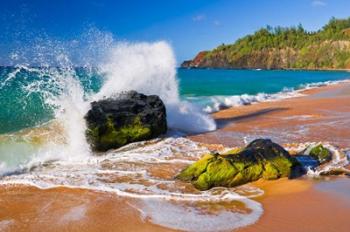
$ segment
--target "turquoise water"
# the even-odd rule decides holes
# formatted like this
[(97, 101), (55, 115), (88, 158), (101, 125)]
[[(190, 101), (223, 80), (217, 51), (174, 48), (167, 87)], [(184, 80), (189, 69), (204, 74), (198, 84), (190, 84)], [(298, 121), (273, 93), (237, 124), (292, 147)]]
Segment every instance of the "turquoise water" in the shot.
[[(278, 98), (287, 94), (291, 94), (293, 90), (304, 88), (313, 83), (317, 85), (324, 82), (348, 79), (350, 77), (350, 73), (346, 72), (311, 71), (266, 71), (244, 70), (224, 70), (202, 69), (178, 69), (177, 72), (181, 97), (194, 103), (204, 110), (211, 112), (219, 109), (225, 107)], [(59, 80), (66, 78), (67, 70), (52, 68), (51, 69), (0, 67), (0, 133), (4, 133), (16, 131), (25, 128), (35, 126), (48, 121), (53, 118), (55, 105), (48, 103), (50, 99), (63, 93), (64, 91), (64, 86)], [(73, 70), (69, 70), (69, 74), (81, 84), (86, 95), (90, 93), (98, 92), (104, 81), (104, 77), (94, 70), (79, 68)]]
[(321, 82), (342, 80), (350, 77), (350, 73), (346, 72), (314, 71), (289, 71), (273, 70), (269, 71), (265, 70), (258, 71), (254, 70), (228, 70), (206, 69), (178, 69), (178, 75), (180, 83), (181, 94), (185, 96), (210, 96), (223, 95), (227, 96), (247, 94), (254, 95), (261, 93), (268, 93), (268, 94), (280, 92), (284, 88), (301, 88), (308, 84)]

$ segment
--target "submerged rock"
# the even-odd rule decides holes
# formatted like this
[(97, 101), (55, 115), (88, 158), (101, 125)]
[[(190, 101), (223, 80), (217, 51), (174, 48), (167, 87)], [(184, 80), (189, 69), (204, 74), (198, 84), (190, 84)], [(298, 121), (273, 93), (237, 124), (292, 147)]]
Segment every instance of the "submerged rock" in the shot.
[(255, 181), (261, 178), (269, 180), (284, 177), (292, 177), (301, 173), (301, 166), (284, 148), (268, 139), (257, 139), (251, 143), (245, 148), (243, 150), (227, 154), (207, 154), (198, 161), (185, 169), (176, 177), (179, 179), (185, 181), (190, 181), (198, 190), (207, 190), (213, 187), (223, 186), (224, 187), (232, 187), (250, 182)]
[(332, 160), (332, 153), (326, 148), (321, 144), (319, 144), (313, 147), (310, 147), (310, 149), (308, 153), (311, 157), (315, 159), (321, 164), (328, 162)]
[(86, 136), (91, 145), (92, 149), (96, 151), (105, 151), (114, 148), (118, 148), (132, 142), (140, 141), (154, 138), (162, 134), (166, 133), (167, 129), (166, 114), (165, 106), (160, 98), (155, 95), (146, 96), (135, 91), (121, 93), (117, 98), (111, 98), (105, 99), (91, 103), (91, 108), (85, 116), (87, 124)]

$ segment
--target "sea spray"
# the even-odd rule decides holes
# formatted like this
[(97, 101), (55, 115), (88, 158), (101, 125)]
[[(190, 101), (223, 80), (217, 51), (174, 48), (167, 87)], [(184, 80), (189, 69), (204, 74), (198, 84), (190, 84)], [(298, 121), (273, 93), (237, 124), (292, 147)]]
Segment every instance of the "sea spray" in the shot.
[(211, 117), (201, 112), (200, 109), (188, 102), (181, 101), (179, 96), (178, 83), (176, 77), (176, 64), (173, 52), (170, 46), (165, 42), (157, 42), (155, 43), (138, 43), (134, 44), (128, 43), (119, 43), (115, 45), (107, 55), (105, 60), (100, 65), (100, 69), (106, 80), (100, 91), (92, 99), (100, 99), (104, 97), (109, 97), (122, 91), (133, 90), (146, 94), (157, 94), (164, 102), (167, 109), (167, 117), (169, 128), (180, 130), (186, 132), (192, 132), (196, 133), (214, 130), (216, 127), (215, 123)]
[[(45, 36), (32, 39), (29, 45), (20, 47), (11, 53), (15, 66), (2, 68), (1, 73), (0, 98), (5, 110), (0, 111), (4, 118), (0, 123), (0, 132), (12, 132), (1, 136), (7, 141), (9, 137), (15, 138), (9, 148), (9, 143), (0, 145), (0, 149), (7, 154), (12, 153), (11, 157), (4, 155), (1, 164), (2, 173), (25, 169), (48, 161), (63, 160), (76, 160), (88, 158), (91, 152), (85, 137), (86, 126), (84, 116), (90, 107), (90, 102), (108, 97), (113, 97), (122, 91), (135, 90), (147, 94), (155, 94), (160, 96), (166, 104), (168, 125), (172, 129), (187, 133), (196, 133), (215, 129), (215, 124), (212, 118), (190, 103), (180, 100), (175, 67), (176, 63), (172, 49), (166, 42), (146, 43), (129, 43), (115, 41), (112, 35), (95, 29), (90, 29), (79, 38), (68, 41), (53, 40)], [(41, 140), (46, 142), (32, 145), (33, 140)], [(22, 153), (22, 147), (26, 147), (29, 152)]]
[[(89, 146), (86, 141), (85, 136), (85, 122), (83, 117), (89, 108), (89, 104), (84, 98), (84, 91), (76, 75), (75, 69), (68, 66), (64, 68), (44, 67), (37, 68), (24, 66), (17, 66), (9, 74), (10, 77), (2, 88), (6, 88), (6, 85), (16, 82), (18, 87), (16, 91), (21, 93), (16, 100), (21, 106), (20, 110), (29, 117), (35, 117), (37, 112), (42, 112), (49, 115), (51, 114), (54, 119), (49, 123), (42, 124), (36, 127), (25, 129), (14, 133), (1, 135), (1, 138), (6, 141), (0, 145), (0, 149), (7, 155), (11, 152), (12, 155), (2, 161), (3, 164), (2, 173), (19, 170), (51, 160), (70, 159), (78, 159), (87, 156), (90, 152)], [(26, 99), (32, 99), (31, 96), (38, 100), (35, 105), (34, 111), (27, 111), (34, 108), (28, 108)], [(24, 153), (20, 148), (24, 146), (26, 148)], [(18, 75), (20, 72), (25, 75)], [(45, 143), (39, 142), (45, 140)], [(10, 148), (7, 145), (12, 144)], [(22, 159), (17, 158), (22, 157)]]

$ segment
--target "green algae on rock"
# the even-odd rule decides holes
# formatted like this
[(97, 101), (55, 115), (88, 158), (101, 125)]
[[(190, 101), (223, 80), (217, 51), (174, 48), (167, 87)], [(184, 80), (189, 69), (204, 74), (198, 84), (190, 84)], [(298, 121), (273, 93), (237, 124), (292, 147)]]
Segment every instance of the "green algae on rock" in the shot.
[(198, 190), (207, 190), (213, 187), (233, 187), (257, 180), (263, 178), (268, 180), (277, 179), (283, 177), (293, 177), (293, 170), (300, 170), (300, 164), (282, 147), (268, 139), (256, 139), (240, 152), (228, 154), (207, 154), (198, 161), (185, 169), (176, 178), (183, 181), (190, 181)]
[(104, 151), (115, 148), (118, 148), (129, 143), (155, 138), (160, 135), (166, 133), (167, 129), (166, 116), (166, 110), (164, 105), (160, 98), (154, 95), (148, 96), (132, 91), (122, 93), (115, 99), (110, 98), (91, 103), (91, 108), (85, 117), (87, 124), (86, 136), (91, 145), (92, 149), (96, 151)]
[(326, 148), (321, 144), (318, 144), (310, 150), (309, 155), (313, 158), (317, 160), (322, 164), (331, 160), (332, 158), (332, 153)]

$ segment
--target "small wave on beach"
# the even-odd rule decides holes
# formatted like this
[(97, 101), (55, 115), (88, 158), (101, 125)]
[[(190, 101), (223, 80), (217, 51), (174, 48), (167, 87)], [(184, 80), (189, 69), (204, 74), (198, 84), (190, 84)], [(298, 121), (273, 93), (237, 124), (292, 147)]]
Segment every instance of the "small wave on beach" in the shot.
[(262, 190), (248, 185), (230, 189), (224, 188), (215, 188), (208, 191), (198, 191), (189, 184), (174, 180), (174, 176), (187, 165), (195, 161), (204, 154), (209, 152), (206, 147), (201, 146), (185, 138), (167, 138), (132, 144), (115, 151), (111, 151), (102, 156), (92, 156), (84, 160), (68, 161), (60, 160), (30, 165), (21, 173), (3, 177), (0, 184), (7, 185), (25, 184), (35, 186), (44, 189), (62, 186), (72, 188), (82, 188), (115, 193), (117, 196), (131, 198), (136, 202), (134, 206), (140, 211), (143, 217), (153, 223), (170, 228), (188, 231), (226, 231), (251, 224), (258, 220), (263, 211), (261, 204), (251, 199), (263, 194)]
[(336, 81), (329, 81), (310, 83), (300, 85), (296, 88), (283, 88), (283, 90), (277, 93), (268, 94), (266, 93), (259, 93), (255, 95), (245, 94), (240, 95), (224, 96), (188, 96), (185, 98), (201, 106), (203, 111), (209, 113), (213, 113), (227, 108), (240, 106), (254, 104), (262, 102), (276, 101), (291, 98), (304, 96), (303, 91), (324, 86), (333, 85), (338, 84), (343, 82), (347, 82), (350, 80), (340, 80)]

